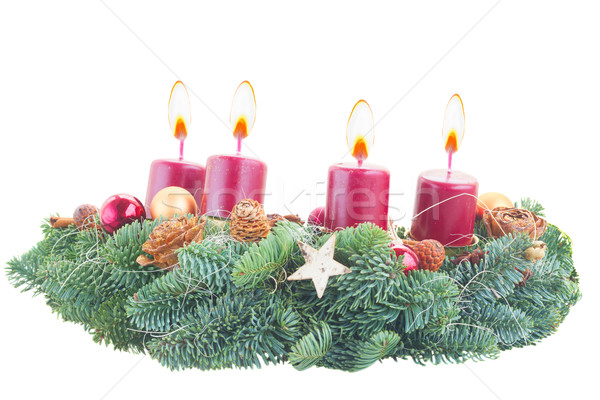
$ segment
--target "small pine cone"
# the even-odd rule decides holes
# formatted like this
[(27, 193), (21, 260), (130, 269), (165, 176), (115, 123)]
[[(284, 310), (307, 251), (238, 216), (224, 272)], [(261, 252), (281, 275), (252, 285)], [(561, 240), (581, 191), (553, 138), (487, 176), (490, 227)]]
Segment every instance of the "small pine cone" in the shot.
[(177, 250), (193, 242), (200, 243), (203, 239), (203, 233), (206, 222), (206, 218), (199, 219), (198, 215), (191, 218), (184, 216), (170, 219), (160, 224), (153, 230), (148, 239), (142, 246), (143, 251), (153, 256), (153, 260), (141, 254), (136, 260), (141, 266), (154, 265), (162, 269), (169, 270), (174, 268), (178, 263), (178, 259)]
[(76, 208), (73, 214), (73, 217), (75, 224), (79, 230), (90, 230), (97, 229), (101, 230), (101, 227), (96, 224), (96, 216), (98, 213), (98, 209), (96, 206), (88, 204), (83, 204)]
[(419, 269), (434, 271), (437, 271), (443, 263), (445, 258), (445, 250), (442, 244), (435, 240), (428, 239), (421, 241), (404, 241), (404, 243), (410, 247), (417, 255), (419, 260)]
[(248, 199), (244, 199), (237, 203), (234, 207), (231, 213), (230, 232), (231, 237), (238, 241), (245, 242), (257, 242), (266, 237), (271, 229), (271, 225), (260, 203), (254, 200)]

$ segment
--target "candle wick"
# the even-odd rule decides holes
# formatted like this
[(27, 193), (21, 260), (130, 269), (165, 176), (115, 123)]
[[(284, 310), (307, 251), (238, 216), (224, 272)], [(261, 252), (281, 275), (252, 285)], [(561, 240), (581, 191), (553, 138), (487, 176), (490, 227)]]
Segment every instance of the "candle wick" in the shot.
[(452, 158), (453, 152), (451, 151), (449, 151), (448, 162), (448, 175), (452, 174), (451, 173), (452, 167)]
[(363, 160), (361, 159), (359, 159), (358, 162), (358, 167), (361, 168), (363, 164)]
[(183, 154), (184, 144), (184, 140), (182, 140), (184, 139), (180, 140), (179, 159), (180, 161), (183, 160)]
[(242, 140), (241, 135), (238, 135), (237, 140), (237, 154), (240, 154), (241, 152)]

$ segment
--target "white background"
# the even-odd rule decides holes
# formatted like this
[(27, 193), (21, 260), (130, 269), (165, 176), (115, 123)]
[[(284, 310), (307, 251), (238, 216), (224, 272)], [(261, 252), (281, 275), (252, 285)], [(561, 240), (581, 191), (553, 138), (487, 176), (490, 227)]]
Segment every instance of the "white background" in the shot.
[(392, 177), (394, 214), (406, 226), (412, 210), (416, 177), (421, 170), (446, 166), (440, 128), (446, 103), (454, 92), (462, 94), (466, 115), (466, 134), (454, 166), (479, 178), (480, 192), (499, 191), (516, 200), (527, 194), (544, 202), (549, 220), (571, 234), (584, 298), (572, 311), (556, 334), (537, 345), (502, 353), (501, 359), (463, 365), (417, 367), (412, 361), (387, 361), (355, 374), (316, 369), (298, 374), (290, 365), (248, 371), (170, 372), (151, 359), (96, 345), (80, 327), (58, 321), (41, 299), (18, 291), (0, 278), (2, 398), (121, 399), (209, 397), (314, 398), (497, 398), (594, 398), (598, 355), (598, 248), (597, 244), (598, 156), (600, 70), (598, 8), (593, 2), (443, 1), (418, 3), (350, 1), (328, 4), (306, 0), (289, 5), (279, 2), (116, 2), (81, 2), (5, 2), (0, 7), (0, 152), (1, 194), (0, 261), (5, 262), (29, 249), (41, 236), (39, 221), (55, 212), (68, 216), (79, 203), (101, 204), (109, 196), (123, 191), (144, 199), (149, 163), (156, 158), (177, 157), (178, 144), (168, 129), (167, 104), (171, 86), (180, 78), (192, 93), (193, 120), (185, 151), (186, 159), (203, 163), (209, 155), (235, 151), (234, 139), (226, 126), (233, 92), (241, 81), (248, 79), (256, 89), (257, 119), (243, 152), (260, 156), (269, 165), (267, 212), (294, 212), (303, 216), (325, 200), (315, 194), (330, 164), (346, 159), (345, 126), (353, 104), (362, 97), (370, 103), (377, 123), (370, 161), (389, 167)]

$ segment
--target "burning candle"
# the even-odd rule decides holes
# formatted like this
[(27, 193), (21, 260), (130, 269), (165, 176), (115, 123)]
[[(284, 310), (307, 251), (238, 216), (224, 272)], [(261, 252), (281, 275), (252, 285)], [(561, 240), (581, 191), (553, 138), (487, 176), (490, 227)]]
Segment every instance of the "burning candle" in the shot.
[(186, 87), (181, 81), (177, 81), (172, 89), (169, 101), (168, 114), (170, 127), (176, 139), (179, 140), (179, 159), (161, 159), (153, 161), (151, 165), (145, 202), (146, 214), (150, 217), (150, 207), (152, 200), (157, 193), (165, 187), (174, 186), (180, 187), (185, 189), (191, 193), (198, 204), (200, 204), (204, 185), (205, 169), (201, 164), (194, 163), (183, 160), (184, 142), (187, 136), (191, 119), (191, 113), (189, 96)]
[(446, 246), (465, 246), (471, 244), (473, 233), (476, 212), (478, 189), (478, 181), (473, 177), (463, 172), (452, 170), (452, 156), (458, 149), (463, 140), (465, 121), (463, 104), (459, 95), (455, 94), (450, 100), (446, 109), (443, 126), (443, 137), (445, 141), (445, 149), (448, 153), (448, 168), (425, 171), (418, 176), (414, 215), (410, 233), (416, 240), (431, 239), (437, 240)]
[(264, 204), (264, 197), (266, 182), (267, 166), (263, 161), (242, 155), (241, 150), (242, 140), (247, 137), (254, 124), (256, 113), (256, 103), (253, 88), (247, 80), (240, 84), (235, 93), (231, 109), (230, 120), (234, 137), (237, 144), (237, 150), (235, 154), (227, 155), (214, 155), (208, 158), (206, 168), (206, 177), (201, 206), (201, 214), (227, 219), (236, 203), (244, 199), (252, 199)]
[(333, 164), (328, 171), (328, 180), (325, 219), (325, 226), (330, 229), (340, 229), (366, 222), (371, 222), (387, 230), (390, 173), (385, 167), (362, 163), (367, 157), (374, 140), (374, 121), (371, 109), (366, 101), (360, 100), (354, 107), (348, 121), (347, 130), (347, 142), (352, 155), (356, 158), (356, 162)]

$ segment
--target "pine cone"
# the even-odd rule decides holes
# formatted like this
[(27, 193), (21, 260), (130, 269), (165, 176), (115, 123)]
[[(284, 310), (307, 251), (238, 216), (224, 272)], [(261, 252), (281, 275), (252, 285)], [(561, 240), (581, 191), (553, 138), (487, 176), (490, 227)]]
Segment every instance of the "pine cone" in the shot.
[(153, 256), (153, 260), (141, 254), (136, 260), (141, 266), (154, 265), (162, 269), (172, 269), (178, 262), (178, 258), (176, 250), (193, 242), (201, 242), (203, 238), (203, 231), (206, 224), (206, 218), (202, 218), (198, 224), (198, 215), (190, 218), (184, 216), (167, 220), (159, 225), (153, 230), (148, 239), (142, 246), (143, 251)]
[(96, 224), (96, 216), (98, 213), (98, 208), (93, 205), (88, 204), (84, 204), (77, 207), (73, 214), (73, 217), (75, 224), (79, 230), (88, 230), (97, 229), (101, 230), (101, 227)]
[(442, 244), (436, 240), (428, 239), (421, 241), (411, 241), (407, 240), (403, 241), (405, 245), (409, 246), (417, 255), (419, 260), (419, 269), (429, 270), (434, 272), (438, 270), (444, 262), (445, 256), (445, 250)]
[(492, 210), (484, 212), (483, 221), (489, 236), (493, 238), (498, 238), (511, 233), (524, 233), (528, 234), (532, 240), (537, 240), (542, 236), (545, 231), (547, 224), (545, 220), (539, 217), (532, 212), (524, 209), (501, 207), (497, 207)]
[(271, 226), (260, 203), (254, 200), (248, 199), (244, 199), (237, 203), (234, 207), (231, 214), (230, 231), (230, 236), (236, 240), (243, 242), (257, 242), (268, 235)]

